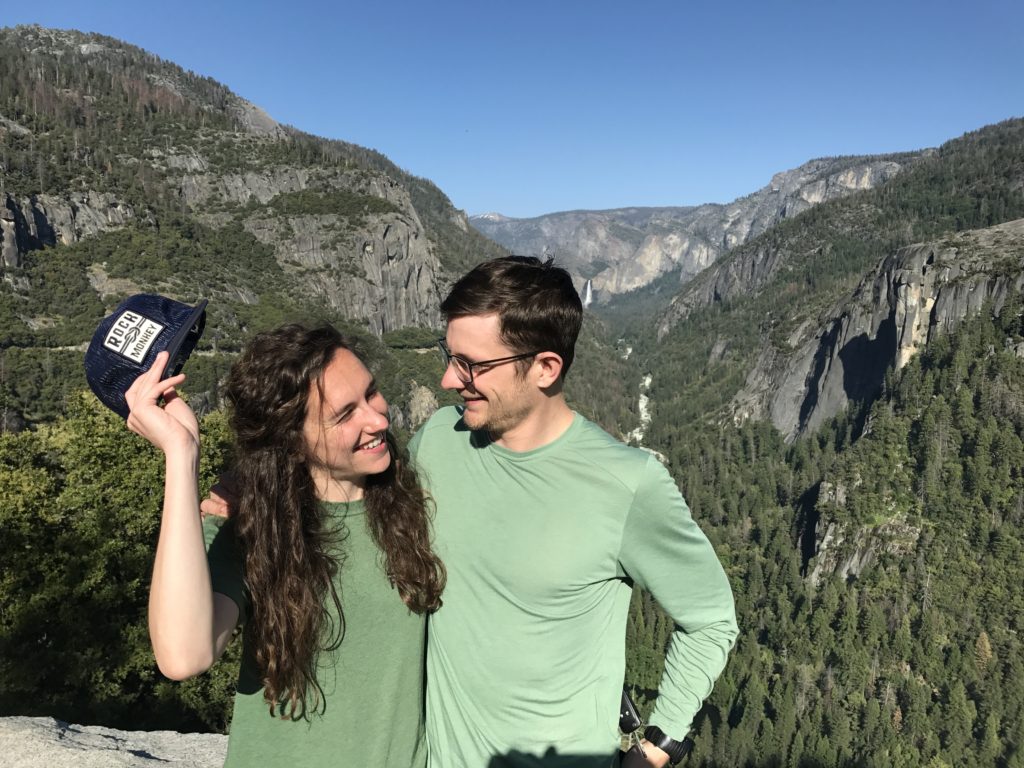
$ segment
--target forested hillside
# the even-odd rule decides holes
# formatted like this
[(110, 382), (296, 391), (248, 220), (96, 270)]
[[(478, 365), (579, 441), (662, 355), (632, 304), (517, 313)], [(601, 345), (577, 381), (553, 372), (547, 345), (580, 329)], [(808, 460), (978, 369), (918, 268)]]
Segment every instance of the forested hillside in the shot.
[[(1012, 120), (953, 141), (880, 189), (816, 207), (730, 254), (677, 299), (661, 340), (623, 307), (616, 318), (630, 321), (645, 368), (652, 373), (653, 419), (645, 442), (666, 456), (695, 513), (723, 556), (737, 596), (742, 634), (735, 653), (701, 718), (697, 763), (710, 766), (1024, 766), (1024, 650), (1020, 641), (1024, 555), (1020, 533), (1024, 504), (1022, 304), (1018, 293), (967, 318), (953, 335), (934, 331), (922, 353), (815, 431), (788, 443), (768, 421), (744, 417), (735, 399), (750, 383), (758, 359), (784, 359), (799, 339), (825, 332), (821, 324), (869, 272), (901, 245), (1024, 216), (1024, 122)], [(666, 620), (646, 598), (638, 595), (631, 620), (630, 677), (645, 692), (657, 681), (659, 649), (667, 636)], [(1013, 285), (1024, 271), (1024, 240), (1010, 237), (991, 255), (986, 269)], [(697, 299), (700, 285), (716, 285), (707, 303)], [(649, 319), (657, 295), (642, 297)]]
[(0, 390), (7, 428), (53, 419), (68, 394), (84, 386), (79, 359), (97, 321), (128, 294), (152, 290), (188, 302), (209, 298), (209, 332), (200, 347), (205, 365), (194, 366), (192, 391), (216, 402), (215, 377), (230, 363), (227, 357), (254, 331), (294, 317), (321, 318), (380, 334), (408, 326), (437, 327), (440, 291), (469, 265), (504, 252), (477, 233), (432, 183), (404, 172), (379, 153), (344, 142), (322, 139), (282, 125), (217, 83), (112, 38), (31, 27), (0, 29)]
[[(1018, 354), (1022, 321), (1019, 302), (996, 319), (986, 314), (966, 323), (955, 335), (937, 342), (890, 382), (881, 398), (869, 410), (863, 434), (854, 440), (854, 412), (789, 447), (763, 422), (691, 432), (687, 440), (669, 447), (672, 464), (698, 519), (712, 535), (734, 584), (742, 632), (735, 654), (705, 709), (700, 726), (700, 764), (722, 766), (1019, 766), (1024, 764), (1024, 647), (1021, 642), (1024, 571), (1024, 362)], [(635, 649), (630, 661), (632, 679), (643, 689), (654, 687), (658, 667), (656, 650), (668, 635), (664, 620), (645, 600), (638, 600), (631, 623)], [(816, 561), (827, 553), (813, 549), (813, 523), (843, 531), (846, 553), (859, 546), (872, 554), (858, 574), (823, 573), (816, 584), (810, 577)], [(812, 537), (810, 549), (801, 546), (803, 535)]]

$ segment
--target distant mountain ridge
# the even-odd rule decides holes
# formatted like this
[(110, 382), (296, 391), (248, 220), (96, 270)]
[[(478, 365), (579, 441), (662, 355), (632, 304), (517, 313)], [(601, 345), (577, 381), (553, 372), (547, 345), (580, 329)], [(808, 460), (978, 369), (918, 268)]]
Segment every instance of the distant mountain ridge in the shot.
[(681, 283), (687, 281), (732, 248), (815, 205), (883, 184), (929, 151), (874, 156), (823, 158), (812, 160), (795, 169), (777, 173), (766, 187), (727, 204), (712, 203), (686, 207), (636, 207), (597, 211), (580, 210), (554, 213), (527, 219), (510, 218), (495, 212), (470, 217), (470, 223), (484, 234), (518, 254), (552, 254), (582, 282), (589, 279), (598, 301), (643, 287), (667, 272), (679, 270)]

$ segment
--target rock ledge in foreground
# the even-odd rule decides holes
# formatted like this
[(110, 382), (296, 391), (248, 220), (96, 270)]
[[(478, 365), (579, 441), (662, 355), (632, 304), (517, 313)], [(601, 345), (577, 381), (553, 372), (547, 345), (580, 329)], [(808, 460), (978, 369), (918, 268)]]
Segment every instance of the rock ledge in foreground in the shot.
[(120, 731), (100, 726), (84, 726), (65, 723), (49, 717), (0, 717), (0, 764), (19, 768), (176, 768), (219, 768), (224, 764), (228, 737), (216, 734), (183, 734), (170, 731)]

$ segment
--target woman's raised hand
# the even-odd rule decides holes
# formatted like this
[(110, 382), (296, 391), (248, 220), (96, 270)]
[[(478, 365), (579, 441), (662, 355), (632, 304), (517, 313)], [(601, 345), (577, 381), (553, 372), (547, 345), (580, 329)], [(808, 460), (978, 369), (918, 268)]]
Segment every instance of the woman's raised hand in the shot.
[[(158, 354), (151, 368), (139, 376), (127, 391), (125, 397), (130, 410), (127, 422), (128, 429), (143, 437), (166, 454), (180, 450), (197, 450), (199, 446), (199, 435), (198, 422), (192, 410), (177, 393), (175, 388), (185, 381), (185, 375), (181, 374), (161, 380), (161, 376), (167, 365), (169, 354), (165, 351)], [(158, 403), (161, 397), (165, 400), (162, 406)]]

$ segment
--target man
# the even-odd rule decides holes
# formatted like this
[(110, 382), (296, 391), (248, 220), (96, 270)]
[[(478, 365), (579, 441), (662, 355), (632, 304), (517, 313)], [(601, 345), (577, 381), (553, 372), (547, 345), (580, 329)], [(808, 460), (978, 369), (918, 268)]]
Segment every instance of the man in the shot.
[(582, 320), (581, 301), (566, 271), (532, 258), (510, 257), (484, 263), (459, 280), (440, 307), (448, 323), (441, 349), (447, 365), (441, 385), (461, 395), (463, 406), (440, 409), (415, 436), (409, 448), (436, 504), (435, 545), (449, 572), (443, 607), (430, 618), (427, 669), (427, 732), (435, 768), (488, 768), (492, 766), (610, 766), (618, 748), (616, 724), (624, 669), (624, 637), (632, 583), (646, 587), (676, 623), (645, 748), (648, 764), (661, 767), (676, 755), (695, 715), (722, 670), (737, 633), (732, 593), (721, 566), (667, 471), (650, 454), (622, 444), (569, 408), (562, 392)]

